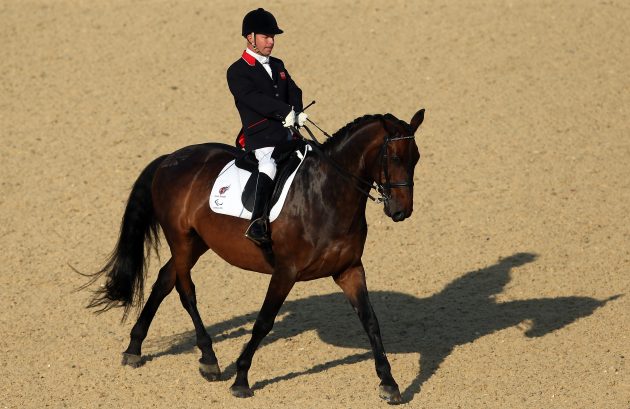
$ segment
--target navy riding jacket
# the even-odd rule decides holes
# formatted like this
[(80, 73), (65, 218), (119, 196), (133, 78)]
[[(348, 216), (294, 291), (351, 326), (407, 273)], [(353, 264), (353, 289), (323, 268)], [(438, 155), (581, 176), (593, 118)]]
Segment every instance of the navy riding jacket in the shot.
[(232, 64), (227, 71), (227, 80), (229, 88), (234, 97), (236, 106), (242, 122), (242, 128), (237, 139), (237, 144), (246, 149), (255, 149), (277, 145), (288, 140), (288, 130), (281, 123), (293, 108), (296, 113), (301, 112), (303, 107), (302, 98), (302, 92), (291, 78), (282, 61), (271, 56), (269, 63), (272, 71), (273, 79), (271, 79), (262, 64), (249, 54), (244, 52), (241, 58)]

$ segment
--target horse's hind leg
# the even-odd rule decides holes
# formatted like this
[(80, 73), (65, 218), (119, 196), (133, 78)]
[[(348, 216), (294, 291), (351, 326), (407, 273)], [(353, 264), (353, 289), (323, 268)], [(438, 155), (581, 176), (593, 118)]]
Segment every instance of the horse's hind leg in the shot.
[(271, 330), (273, 326), (275, 319), (282, 305), (294, 284), (293, 281), (274, 273), (270, 282), (265, 300), (254, 325), (251, 338), (236, 362), (237, 372), (235, 382), (231, 387), (231, 391), (234, 396), (242, 398), (249, 397), (253, 395), (248, 383), (248, 372), (251, 366), (252, 359), (255, 352), (260, 343)]
[(178, 257), (176, 264), (177, 276), (176, 287), (179, 294), (182, 305), (189, 314), (193, 322), (195, 328), (197, 345), (203, 354), (199, 360), (200, 365), (199, 369), (202, 376), (210, 381), (215, 381), (220, 379), (221, 373), (215, 353), (213, 350), (211, 338), (206, 330), (197, 308), (197, 304), (195, 286), (191, 278), (191, 269), (198, 259), (208, 248), (196, 237), (193, 243), (190, 257)]
[(172, 264), (172, 260), (169, 260), (160, 270), (149, 297), (137, 321), (133, 327), (130, 334), (130, 342), (128, 347), (123, 354), (122, 364), (137, 367), (142, 365), (141, 354), (141, 346), (143, 341), (146, 337), (150, 325), (162, 301), (172, 290), (175, 284), (175, 271)]
[(381, 337), (379, 325), (375, 314), (369, 300), (363, 265), (359, 265), (350, 268), (334, 278), (336, 283), (340, 286), (346, 296), (357, 313), (370, 341), (374, 356), (377, 375), (381, 381), (380, 386), (380, 397), (389, 403), (394, 404), (403, 403), (398, 386), (391, 373), (391, 368), (385, 353)]

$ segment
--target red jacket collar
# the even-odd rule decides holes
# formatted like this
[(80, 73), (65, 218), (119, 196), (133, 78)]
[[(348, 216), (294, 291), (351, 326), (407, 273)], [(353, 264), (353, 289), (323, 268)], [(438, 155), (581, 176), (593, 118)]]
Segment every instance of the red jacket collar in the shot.
[(251, 66), (255, 66), (256, 60), (253, 56), (249, 54), (245, 51), (243, 51), (242, 58)]

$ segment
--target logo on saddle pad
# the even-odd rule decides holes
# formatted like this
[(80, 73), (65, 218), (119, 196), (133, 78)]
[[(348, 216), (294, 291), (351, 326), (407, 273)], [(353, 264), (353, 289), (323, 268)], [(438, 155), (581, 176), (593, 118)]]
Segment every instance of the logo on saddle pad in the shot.
[(226, 185), (228, 186), (221, 187), (218, 192), (220, 196), (221, 195), (224, 195), (226, 191), (230, 188), (230, 185)]

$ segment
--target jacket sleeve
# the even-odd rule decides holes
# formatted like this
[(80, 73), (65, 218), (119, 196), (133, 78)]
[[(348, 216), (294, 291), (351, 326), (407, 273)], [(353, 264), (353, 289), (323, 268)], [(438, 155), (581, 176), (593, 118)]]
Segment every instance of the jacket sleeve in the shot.
[(289, 102), (294, 108), (296, 112), (302, 112), (303, 108), (302, 94), (302, 90), (298, 87), (289, 74), (285, 69), (287, 77), (288, 83), (288, 96)]
[(228, 86), (237, 103), (242, 103), (252, 110), (265, 117), (283, 120), (289, 113), (292, 107), (291, 105), (264, 94), (257, 88), (253, 80), (248, 76), (238, 72), (234, 67), (230, 67), (227, 72), (227, 78)]

